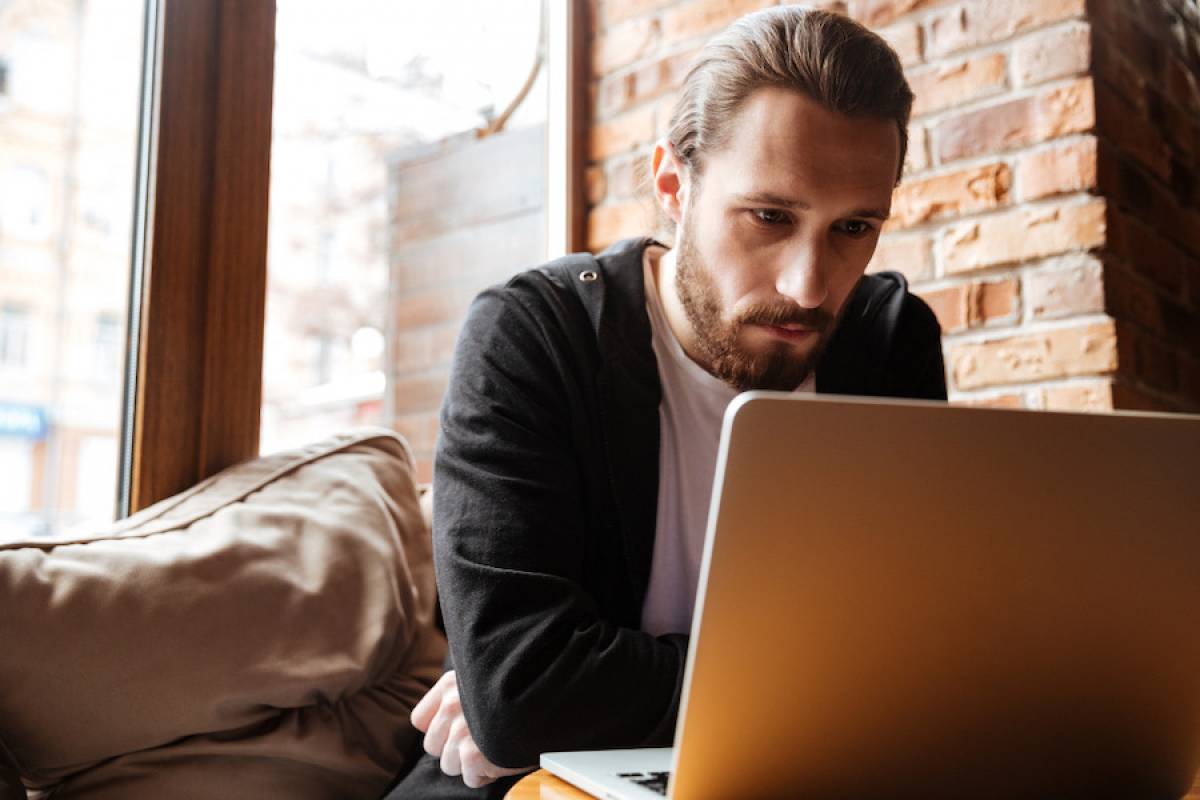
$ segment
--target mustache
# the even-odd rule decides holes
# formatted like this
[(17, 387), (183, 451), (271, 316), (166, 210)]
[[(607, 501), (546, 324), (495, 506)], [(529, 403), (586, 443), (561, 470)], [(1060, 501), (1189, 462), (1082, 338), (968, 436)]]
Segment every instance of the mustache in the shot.
[(753, 324), (778, 326), (788, 324), (802, 325), (821, 333), (826, 332), (833, 323), (833, 315), (821, 308), (805, 308), (795, 304), (780, 303), (782, 304), (759, 304), (743, 310), (736, 318), (735, 323), (739, 325)]

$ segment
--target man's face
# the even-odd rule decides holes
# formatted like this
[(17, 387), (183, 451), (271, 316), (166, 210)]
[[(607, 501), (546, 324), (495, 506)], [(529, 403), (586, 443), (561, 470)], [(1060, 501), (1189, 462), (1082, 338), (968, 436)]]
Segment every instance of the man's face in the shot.
[(863, 274), (876, 245), (881, 224), (889, 212), (899, 154), (899, 135), (893, 121), (849, 117), (827, 110), (798, 92), (766, 87), (753, 93), (733, 120), (730, 141), (722, 150), (705, 154), (702, 176), (682, 176), (679, 194), (675, 289), (692, 331), (691, 343), (710, 372), (739, 389), (762, 388), (792, 390), (806, 379), (825, 346), (855, 284)]

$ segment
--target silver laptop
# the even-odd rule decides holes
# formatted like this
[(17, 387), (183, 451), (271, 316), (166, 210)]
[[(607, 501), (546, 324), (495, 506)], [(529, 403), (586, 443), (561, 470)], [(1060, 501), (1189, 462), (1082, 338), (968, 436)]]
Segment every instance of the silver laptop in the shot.
[(742, 395), (728, 408), (723, 430), (674, 749), (544, 754), (542, 766), (599, 798), (744, 798), (1179, 797), (1191, 786), (1200, 748), (1200, 417), (1129, 413), (1097, 415), (949, 407), (944, 404), (754, 392)]

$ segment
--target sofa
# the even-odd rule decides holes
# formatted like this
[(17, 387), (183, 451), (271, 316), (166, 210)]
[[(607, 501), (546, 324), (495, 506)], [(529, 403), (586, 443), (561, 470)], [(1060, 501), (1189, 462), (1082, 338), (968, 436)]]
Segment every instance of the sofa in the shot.
[(378, 798), (420, 753), (419, 734), (409, 724), (408, 712), (440, 674), (446, 643), (434, 620), (436, 600), (427, 517), (423, 518), (411, 452), (403, 439), (390, 431), (370, 429), (341, 434), (306, 447), (244, 462), (102, 530), (0, 544), (0, 796), (140, 800), (144, 798)]

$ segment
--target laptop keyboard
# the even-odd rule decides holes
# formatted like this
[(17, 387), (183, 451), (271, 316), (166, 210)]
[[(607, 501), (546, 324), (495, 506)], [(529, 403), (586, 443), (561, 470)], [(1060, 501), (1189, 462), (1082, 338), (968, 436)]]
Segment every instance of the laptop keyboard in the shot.
[(639, 785), (649, 790), (665, 796), (667, 795), (667, 787), (670, 771), (661, 771), (659, 772), (641, 772), (619, 773), (619, 777), (623, 778)]

